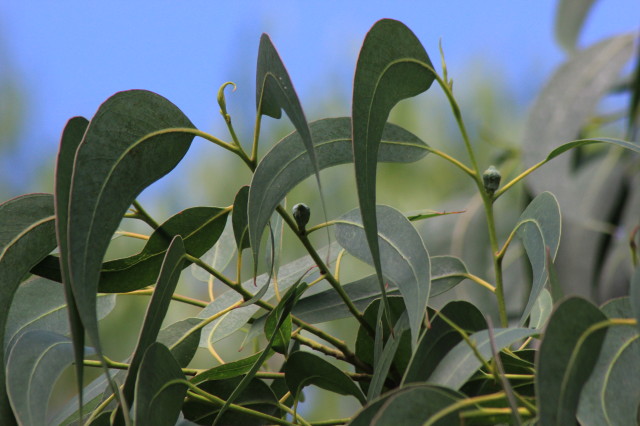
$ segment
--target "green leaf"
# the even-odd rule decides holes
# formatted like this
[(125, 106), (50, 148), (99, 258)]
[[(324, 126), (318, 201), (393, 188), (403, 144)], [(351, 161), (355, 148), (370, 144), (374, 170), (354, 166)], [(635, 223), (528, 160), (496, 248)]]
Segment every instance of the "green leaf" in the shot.
[[(350, 317), (351, 314), (341, 298), (332, 288), (301, 299), (294, 308), (293, 314), (304, 321), (310, 323), (320, 323)], [(452, 256), (433, 256), (431, 260), (431, 284), (430, 299), (449, 290), (466, 278), (462, 274), (468, 273), (465, 265), (460, 259)], [(342, 285), (343, 289), (350, 299), (359, 310), (363, 310), (374, 300), (381, 297), (377, 276), (370, 275), (356, 281)], [(388, 296), (399, 295), (399, 291), (394, 283), (390, 283), (386, 291)]]
[(74, 358), (73, 345), (69, 338), (49, 331), (35, 330), (26, 333), (19, 337), (11, 349), (8, 358), (6, 367), (7, 375), (7, 391), (16, 415), (20, 424), (33, 425), (46, 425), (48, 401), (55, 383), (66, 367), (72, 363)]
[[(640, 401), (637, 384), (638, 380), (637, 373), (640, 369), (638, 362), (640, 355), (637, 351), (638, 331), (635, 327), (625, 326), (613, 326), (608, 329), (598, 360), (589, 379), (585, 384), (580, 395), (580, 400), (577, 414), (581, 425), (588, 426), (634, 424), (629, 420), (631, 415), (635, 416), (635, 409)], [(602, 306), (601, 310), (609, 318), (631, 318), (633, 314), (629, 298), (615, 299)], [(635, 357), (627, 356), (635, 352)], [(624, 402), (617, 407), (618, 402)]]
[[(26, 194), (12, 199), (0, 204), (0, 257), (0, 322), (0, 332), (1, 342), (5, 341), (5, 331), (10, 307), (17, 289), (32, 267), (41, 260), (56, 247), (55, 224), (53, 196), (47, 194)], [(6, 393), (5, 384), (5, 368), (0, 368), (0, 419), (14, 419)], [(5, 362), (4, 343), (0, 349), (0, 367), (3, 367)]]
[[(56, 232), (59, 250), (65, 254), (68, 250), (68, 231), (67, 227), (69, 202), (74, 160), (77, 149), (90, 122), (85, 117), (74, 117), (67, 122), (62, 135), (56, 164), (54, 197), (56, 221)], [(69, 269), (68, 260), (62, 262), (56, 258), (55, 267), (62, 269), (59, 281), (63, 283), (68, 307), (68, 316), (71, 329), (74, 348), (76, 379), (76, 385), (79, 392), (78, 405), (82, 409), (83, 367), (82, 360), (84, 356), (85, 332), (69, 280)]]
[(248, 203), (250, 186), (243, 186), (236, 195), (233, 205), (232, 224), (237, 247), (239, 252), (246, 248), (250, 248), (250, 244), (248, 230)]
[[(472, 349), (464, 340), (453, 348), (437, 366), (427, 381), (431, 383), (437, 384), (454, 389), (458, 389), (464, 385), (482, 365), (482, 362), (477, 358)], [(515, 342), (536, 334), (538, 330), (522, 328), (505, 328), (507, 329), (496, 328), (493, 333), (497, 349), (500, 350)], [(492, 353), (488, 330), (482, 330), (469, 336), (469, 338), (475, 345), (477, 352), (486, 360), (492, 359)]]
[[(252, 246), (258, 244), (271, 215), (277, 206), (295, 186), (313, 174), (314, 170), (309, 154), (301, 142), (301, 135), (295, 131), (277, 143), (264, 157), (256, 169), (250, 185), (248, 207), (249, 233)], [(324, 119), (309, 123), (318, 165), (320, 170), (334, 166), (353, 162), (353, 155), (351, 129), (351, 119), (346, 117)], [(387, 123), (384, 128), (377, 161), (390, 162), (412, 162), (421, 159), (428, 153), (426, 144), (413, 134), (396, 125)]]
[[(138, 340), (122, 391), (128, 405), (131, 406), (135, 389), (135, 381), (147, 350), (156, 341), (180, 276), (181, 271), (184, 265), (185, 246), (181, 237), (176, 235), (172, 240), (166, 252), (153, 294), (148, 306)], [(172, 359), (176, 362), (171, 354)]]
[(336, 367), (318, 356), (308, 352), (300, 351), (291, 353), (284, 366), (285, 377), (287, 385), (292, 394), (297, 396), (305, 386), (314, 385), (326, 390), (343, 395), (351, 395), (358, 399), (363, 405), (367, 402), (361, 390), (346, 374)]
[[(566, 141), (574, 140), (602, 97), (616, 81), (621, 70), (633, 53), (635, 36), (628, 34), (607, 39), (575, 54), (556, 71), (537, 98), (528, 116), (523, 135), (523, 160), (526, 167), (534, 165), (550, 152), (548, 160), (574, 146), (567, 147), (559, 153), (555, 148)], [(571, 176), (571, 159), (567, 157), (557, 160), (552, 164), (545, 166), (545, 172), (538, 174), (527, 183), (538, 193), (547, 190), (552, 190), (564, 204), (571, 205), (570, 200), (576, 199), (576, 189)]]
[[(379, 148), (385, 124), (392, 108), (401, 100), (415, 96), (427, 90), (434, 80), (431, 62), (424, 48), (408, 27), (398, 21), (383, 19), (374, 24), (366, 36), (361, 49), (356, 67), (352, 104), (353, 138), (353, 153), (359, 204), (367, 242), (386, 306), (383, 271), (378, 236), (378, 227), (376, 203), (376, 176)], [(416, 312), (410, 307), (410, 321), (414, 343), (417, 339), (415, 326)]]
[[(421, 324), (424, 319), (430, 290), (430, 262), (428, 253), (420, 235), (407, 218), (398, 211), (388, 206), (377, 206), (376, 215), (379, 220), (378, 234), (379, 238), (379, 251), (386, 278), (395, 283), (403, 297), (408, 313), (412, 338), (412, 347), (416, 344), (419, 336)], [(372, 265), (376, 262), (372, 258), (359, 209), (355, 209), (336, 219), (335, 235), (339, 244), (356, 257)]]
[(178, 363), (182, 368), (186, 368), (193, 358), (198, 348), (200, 339), (201, 328), (198, 328), (196, 332), (192, 330), (203, 321), (197, 318), (186, 318), (186, 319), (176, 322), (162, 329), (158, 334), (157, 341), (165, 345), (171, 350), (172, 354)]
[(96, 299), (102, 262), (111, 238), (125, 213), (139, 193), (148, 186), (172, 170), (187, 152), (193, 139), (193, 125), (175, 105), (158, 95), (147, 91), (133, 90), (116, 94), (102, 104), (92, 119), (76, 152), (70, 190), (67, 228), (68, 232), (68, 251), (61, 252), (62, 262), (68, 262), (70, 273), (70, 282), (81, 319), (90, 339), (100, 355), (102, 355), (96, 315)]
[[(277, 336), (277, 333), (273, 333), (262, 353), (250, 370), (243, 378), (228, 398), (223, 406), (218, 413), (213, 423), (214, 426), (221, 420), (224, 413), (228, 408), (243, 391), (254, 377), (256, 373), (270, 354), (270, 350)], [(300, 283), (298, 280), (287, 292), (282, 299), (274, 309), (271, 314), (277, 317), (275, 329), (278, 329), (284, 322), (290, 313), (293, 307), (302, 294), (308, 287), (306, 283)]]
[[(9, 345), (25, 332), (36, 329), (49, 331), (64, 335), (68, 335), (70, 331), (64, 287), (59, 284), (36, 276), (21, 284), (16, 293), (9, 314), (6, 325), (4, 346), (6, 350)], [(102, 319), (114, 309), (116, 301), (115, 294), (99, 294), (97, 305), (98, 319)]]
[(135, 389), (135, 398), (133, 406), (133, 413), (136, 424), (163, 425), (171, 426), (176, 425), (187, 389), (186, 384), (174, 381), (185, 379), (180, 367), (167, 347), (154, 341), (146, 350), (138, 371)]
[[(278, 400), (274, 393), (264, 381), (254, 378), (237, 398), (235, 404), (259, 412), (276, 417), (281, 417), (282, 413), (278, 405)], [(220, 409), (219, 405), (201, 402), (195, 399), (187, 399), (183, 407), (183, 412), (186, 419), (202, 425), (210, 425), (214, 420)], [(203, 390), (224, 400), (228, 398), (243, 378), (237, 377), (228, 379), (207, 381), (197, 386)], [(219, 420), (220, 424), (227, 425), (270, 425), (274, 423), (251, 415), (235, 411), (226, 410)]]
[(533, 275), (533, 282), (527, 303), (522, 314), (520, 322), (521, 326), (525, 323), (548, 278), (547, 265), (547, 246), (550, 251), (550, 257), (554, 260), (559, 246), (561, 227), (561, 219), (559, 205), (554, 195), (548, 192), (544, 192), (536, 197), (529, 205), (521, 215), (515, 227), (517, 236), (521, 239), (532, 267)]
[(578, 1), (572, 0), (560, 0), (557, 5), (555, 20), (555, 36), (557, 41), (564, 50), (570, 53), (575, 52), (578, 37), (588, 14), (592, 7), (595, 0), (582, 0)]
[(541, 424), (558, 425), (575, 424), (580, 394), (596, 363), (605, 335), (605, 329), (599, 329), (589, 333), (590, 326), (606, 320), (606, 316), (596, 307), (584, 299), (573, 297), (565, 300), (554, 310), (548, 324), (537, 357), (536, 389), (539, 420)]
[[(236, 255), (237, 251), (232, 223), (230, 220), (225, 220), (225, 224), (222, 232), (212, 247), (201, 256), (199, 256), (201, 261), (210, 266), (217, 271), (224, 272)], [(200, 266), (196, 264), (191, 264), (191, 272), (194, 278), (202, 282), (209, 284), (215, 282), (215, 277)]]
[(531, 311), (531, 316), (529, 324), (530, 328), (540, 329), (544, 328), (550, 315), (553, 308), (553, 304), (551, 295), (549, 291), (545, 289), (543, 289), (535, 302)]
[[(375, 424), (395, 424), (406, 420), (408, 424), (421, 424), (441, 409), (465, 397), (463, 394), (450, 389), (428, 384), (420, 385), (412, 385), (393, 390), (370, 402), (357, 413), (347, 425), (352, 426), (369, 426)], [(443, 418), (435, 425), (443, 425), (456, 424), (458, 420), (457, 411)], [(407, 412), (398, 412), (399, 407), (405, 407)], [(389, 415), (396, 414), (389, 422)], [(424, 418), (420, 422), (418, 418)]]
[[(402, 380), (403, 384), (426, 381), (435, 369), (438, 364), (462, 339), (461, 335), (437, 314), (432, 319), (430, 328), (426, 329), (419, 341), (416, 349), (413, 353)], [(467, 301), (451, 301), (441, 309), (441, 314), (467, 332), (471, 333), (485, 329), (487, 325), (484, 316), (477, 307)]]

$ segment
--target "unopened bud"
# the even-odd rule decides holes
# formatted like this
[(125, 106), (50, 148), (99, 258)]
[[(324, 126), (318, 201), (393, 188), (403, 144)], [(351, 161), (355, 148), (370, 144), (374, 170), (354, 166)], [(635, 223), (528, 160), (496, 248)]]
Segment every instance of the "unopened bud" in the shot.
[(292, 210), (293, 216), (297, 224), (300, 231), (304, 231), (305, 227), (310, 219), (310, 209), (307, 205), (303, 203), (298, 204), (294, 205)]
[(499, 188), (501, 179), (501, 175), (499, 171), (492, 165), (483, 173), (483, 181), (485, 190), (488, 194), (493, 195), (498, 188)]

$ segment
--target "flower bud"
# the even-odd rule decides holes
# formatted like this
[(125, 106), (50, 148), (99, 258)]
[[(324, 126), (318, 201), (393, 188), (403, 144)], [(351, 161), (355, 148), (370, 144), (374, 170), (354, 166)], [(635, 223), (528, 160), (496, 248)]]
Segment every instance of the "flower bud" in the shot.
[(294, 205), (292, 211), (294, 219), (295, 219), (299, 229), (302, 231), (304, 231), (306, 225), (309, 221), (310, 217), (310, 209), (307, 205), (303, 203), (298, 204)]
[(501, 179), (501, 175), (499, 171), (492, 165), (483, 173), (483, 181), (485, 190), (488, 194), (493, 195), (498, 188), (499, 188)]

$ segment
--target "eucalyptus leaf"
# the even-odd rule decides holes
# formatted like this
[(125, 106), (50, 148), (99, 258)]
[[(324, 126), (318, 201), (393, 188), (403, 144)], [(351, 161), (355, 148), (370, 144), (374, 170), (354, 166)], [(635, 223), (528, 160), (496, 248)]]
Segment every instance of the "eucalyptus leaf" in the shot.
[(590, 326), (606, 320), (606, 316), (596, 307), (584, 299), (573, 297), (564, 300), (553, 312), (547, 326), (536, 361), (536, 389), (539, 421), (543, 424), (560, 425), (575, 423), (579, 400), (583, 386), (588, 379), (597, 361), (605, 335), (605, 328), (598, 329), (588, 332)]
[(19, 285), (24, 279), (33, 266), (39, 262), (56, 247), (54, 207), (54, 201), (52, 196), (48, 194), (28, 194), (8, 200), (0, 205), (0, 262), (0, 317), (0, 334), (3, 344), (0, 348), (0, 391), (0, 418), (9, 423), (14, 417), (6, 394), (5, 381), (5, 353), (4, 349), (5, 331), (10, 308)]
[[(417, 343), (421, 325), (424, 319), (431, 285), (430, 261), (428, 253), (421, 236), (405, 216), (398, 211), (388, 206), (377, 206), (376, 215), (379, 221), (378, 234), (381, 262), (386, 278), (394, 283), (399, 289), (405, 303), (409, 318), (413, 347)], [(359, 209), (355, 209), (336, 219), (335, 232), (337, 241), (352, 255), (372, 265), (374, 264), (369, 247)]]
[(358, 399), (363, 406), (367, 402), (360, 388), (344, 373), (339, 369), (322, 358), (310, 352), (296, 351), (289, 355), (283, 369), (284, 369), (286, 382), (290, 390), (293, 395), (298, 395), (305, 386), (314, 385), (332, 392), (344, 395), (351, 395)]
[(543, 289), (535, 302), (531, 311), (531, 315), (529, 324), (530, 328), (541, 329), (545, 326), (553, 308), (553, 304), (551, 295), (549, 291), (545, 289)]
[(135, 383), (135, 398), (133, 406), (133, 413), (136, 424), (166, 425), (171, 426), (175, 425), (180, 413), (187, 387), (184, 383), (177, 383), (176, 380), (186, 380), (178, 364), (167, 347), (159, 343), (155, 342), (148, 346), (142, 359)]
[(570, 53), (575, 52), (578, 37), (590, 10), (591, 10), (595, 0), (558, 0), (555, 18), (555, 36), (560, 46)]
[[(314, 170), (311, 157), (301, 142), (301, 135), (297, 132), (293, 132), (275, 145), (264, 157), (255, 170), (249, 190), (248, 213), (250, 241), (252, 245), (258, 244), (271, 215), (277, 206), (296, 185), (312, 175)], [(320, 170), (334, 166), (353, 162), (352, 134), (351, 121), (349, 117), (323, 119), (309, 123), (318, 165)], [(398, 126), (387, 123), (383, 130), (377, 161), (386, 162), (413, 162), (422, 158), (428, 153), (426, 144), (413, 134)]]
[[(454, 389), (458, 389), (467, 382), (482, 365), (482, 363), (476, 356), (474, 352), (467, 342), (462, 341), (453, 348), (437, 366), (427, 381)], [(518, 341), (539, 333), (538, 330), (523, 328), (496, 328), (493, 333), (496, 348), (500, 350)], [(475, 348), (480, 355), (486, 360), (492, 359), (492, 354), (491, 345), (488, 330), (482, 330), (469, 336), (469, 339), (475, 344)]]
[(172, 354), (178, 363), (182, 368), (186, 368), (193, 358), (198, 348), (200, 339), (201, 328), (197, 328), (197, 331), (193, 331), (203, 320), (196, 318), (187, 318), (171, 324), (159, 331), (157, 341), (165, 345), (171, 350)]
[[(237, 247), (239, 252), (246, 248), (250, 248), (250, 244), (248, 230), (248, 203), (250, 187), (245, 185), (238, 191), (234, 200), (233, 208), (232, 221), (234, 235)], [(264, 159), (263, 159), (260, 164), (264, 164)]]
[(554, 195), (548, 192), (544, 192), (536, 197), (527, 207), (520, 217), (515, 227), (517, 236), (521, 239), (532, 266), (533, 280), (528, 300), (521, 317), (520, 323), (521, 327), (526, 321), (548, 278), (547, 265), (547, 248), (549, 248), (551, 260), (555, 258), (559, 246), (561, 229), (561, 220), (559, 204)]
[(190, 379), (193, 384), (198, 384), (207, 381), (221, 380), (240, 376), (249, 372), (258, 359), (262, 357), (263, 353), (262, 351), (251, 356), (217, 366), (202, 372)]
[[(222, 272), (227, 268), (233, 259), (237, 250), (231, 221), (225, 217), (225, 225), (222, 232), (217, 239), (215, 243), (207, 252), (200, 256), (195, 256), (200, 258), (202, 261), (216, 270)], [(213, 282), (214, 278), (210, 273), (203, 269), (199, 265), (193, 264), (190, 266), (193, 277), (200, 281), (207, 283)], [(210, 236), (208, 232), (204, 234)]]
[(194, 126), (177, 107), (159, 95), (147, 91), (133, 90), (115, 94), (102, 104), (92, 119), (76, 152), (70, 189), (67, 227), (68, 233), (68, 251), (61, 252), (62, 262), (68, 263), (70, 274), (70, 283), (80, 317), (89, 337), (101, 357), (102, 354), (96, 314), (96, 295), (99, 285), (102, 262), (111, 238), (125, 213), (140, 192), (172, 170), (186, 154), (194, 137)]
[[(378, 225), (376, 203), (376, 176), (379, 148), (385, 124), (392, 108), (401, 100), (415, 96), (429, 89), (435, 78), (432, 71), (432, 64), (424, 48), (411, 30), (399, 21), (384, 19), (376, 22), (367, 34), (360, 51), (355, 72), (352, 104), (353, 152), (356, 182), (360, 210), (363, 216), (362, 220), (371, 259), (377, 275), (383, 299), (387, 306), (384, 285), (383, 268), (381, 259), (385, 257), (380, 251), (378, 236)], [(417, 311), (407, 303), (413, 339), (417, 341), (416, 319)], [(419, 298), (418, 305), (424, 300)]]
[(20, 424), (31, 425), (41, 425), (46, 424), (48, 402), (55, 383), (67, 366), (71, 365), (74, 359), (74, 352), (73, 345), (69, 338), (53, 332), (41, 330), (35, 330), (27, 332), (17, 339), (15, 344), (11, 347), (7, 362), (7, 391), (16, 415)]

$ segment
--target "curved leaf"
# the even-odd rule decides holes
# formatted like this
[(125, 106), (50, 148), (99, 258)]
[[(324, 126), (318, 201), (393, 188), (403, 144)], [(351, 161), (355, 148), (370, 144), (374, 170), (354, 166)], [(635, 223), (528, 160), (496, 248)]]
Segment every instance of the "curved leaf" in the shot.
[[(428, 253), (418, 232), (404, 215), (398, 211), (388, 206), (377, 206), (376, 213), (379, 220), (378, 235), (381, 259), (386, 278), (395, 283), (403, 297), (408, 314), (412, 338), (412, 347), (416, 345), (420, 332), (420, 328), (425, 316), (430, 289), (430, 262)], [(339, 244), (356, 257), (372, 265), (374, 264), (368, 244), (359, 209), (354, 209), (336, 220), (335, 236)]]
[[(233, 205), (232, 222), (234, 234), (238, 251), (241, 251), (246, 248), (250, 248), (250, 244), (248, 230), (248, 203), (250, 186), (243, 186), (237, 193)], [(260, 164), (264, 163), (264, 158), (263, 160)]]
[(606, 316), (596, 307), (584, 299), (573, 297), (563, 301), (553, 312), (546, 329), (536, 360), (537, 375), (535, 383), (540, 424), (562, 425), (575, 423), (580, 394), (596, 363), (605, 335), (605, 329), (600, 329), (587, 335), (587, 330), (594, 324), (606, 320)]
[(547, 247), (549, 248), (551, 259), (555, 259), (559, 245), (561, 229), (561, 220), (559, 204), (554, 195), (548, 192), (544, 192), (536, 197), (529, 205), (521, 215), (515, 227), (517, 236), (521, 239), (532, 267), (533, 275), (532, 287), (527, 303), (521, 316), (520, 325), (525, 323), (548, 278), (547, 265)]
[[(387, 308), (381, 259), (378, 235), (378, 223), (376, 215), (376, 176), (379, 146), (385, 124), (392, 108), (401, 100), (415, 96), (427, 90), (434, 80), (434, 75), (426, 66), (431, 67), (431, 62), (424, 48), (408, 27), (398, 21), (383, 19), (374, 24), (366, 36), (359, 54), (355, 72), (352, 105), (353, 137), (353, 154), (359, 205), (366, 238), (385, 304)], [(409, 312), (413, 339), (418, 340), (415, 328), (415, 312)]]
[[(332, 288), (301, 299), (294, 308), (293, 314), (304, 321), (310, 323), (320, 323), (350, 317), (351, 314), (340, 296)], [(460, 259), (452, 256), (433, 256), (431, 260), (431, 284), (430, 299), (449, 290), (465, 279), (464, 274), (468, 273), (465, 265)], [(363, 310), (374, 300), (381, 297), (377, 276), (370, 275), (361, 279), (343, 285), (343, 289), (350, 299), (359, 310)], [(387, 290), (387, 296), (399, 295), (399, 290), (394, 283), (389, 283)]]
[(304, 386), (313, 385), (343, 395), (351, 395), (358, 399), (363, 405), (367, 402), (360, 388), (345, 374), (338, 368), (321, 358), (311, 353), (302, 351), (296, 351), (289, 356), (283, 368), (285, 373), (286, 383), (293, 395), (298, 395)]
[(178, 364), (168, 349), (160, 343), (154, 342), (146, 350), (138, 371), (135, 389), (135, 397), (133, 408), (135, 423), (141, 425), (145, 424), (174, 426), (179, 416), (187, 388), (184, 383), (177, 383), (169, 384), (169, 382), (185, 378)]
[[(138, 340), (122, 391), (128, 405), (130, 406), (133, 399), (135, 382), (138, 372), (147, 350), (156, 340), (170, 303), (184, 265), (185, 246), (181, 237), (176, 235), (172, 240), (166, 252), (154, 292), (148, 306)], [(175, 358), (171, 356), (175, 363)]]
[(616, 361), (611, 367), (608, 375), (608, 379), (604, 392), (604, 399), (607, 416), (607, 420), (613, 425), (618, 425), (633, 424), (638, 421), (638, 412), (640, 401), (640, 388), (637, 383), (640, 383), (640, 336), (636, 334), (633, 338), (623, 344), (616, 355)]
[(637, 267), (633, 276), (631, 280), (630, 287), (630, 302), (632, 310), (633, 315), (637, 322), (637, 327), (640, 331), (640, 267)]
[[(455, 392), (450, 389), (440, 387), (432, 385), (425, 385), (411, 388), (405, 392), (400, 392), (388, 398), (384, 405), (376, 414), (371, 421), (371, 425), (381, 426), (385, 425), (396, 424), (400, 419), (407, 424), (423, 424), (430, 420), (442, 410), (459, 401), (464, 399), (464, 395)], [(455, 424), (459, 422), (458, 410), (453, 410), (452, 412), (434, 422), (436, 423), (428, 422), (429, 425), (438, 425), (443, 426)]]
[[(301, 138), (299, 132), (293, 132), (275, 145), (264, 157), (256, 169), (250, 186), (248, 206), (249, 234), (252, 246), (258, 244), (271, 215), (277, 206), (296, 185), (312, 175), (314, 169), (308, 152), (301, 143)], [(351, 118), (347, 117), (323, 119), (309, 123), (318, 164), (320, 170), (334, 166), (353, 162)], [(426, 144), (413, 134), (396, 125), (387, 123), (384, 128), (377, 161), (388, 162), (412, 162), (424, 157), (428, 153)]]
[(160, 330), (157, 337), (157, 341), (168, 347), (171, 351), (173, 356), (182, 368), (186, 368), (193, 358), (198, 348), (201, 330), (199, 327), (196, 332), (192, 330), (200, 324), (202, 320), (195, 318), (186, 318), (186, 319), (176, 322)]
[[(438, 365), (430, 376), (428, 380), (431, 383), (437, 384), (454, 389), (458, 389), (467, 382), (481, 366), (482, 362), (478, 359), (470, 346), (464, 340), (455, 346)], [(539, 333), (537, 330), (522, 328), (510, 328), (502, 329), (498, 328), (493, 330), (495, 345), (499, 351), (515, 342)], [(469, 336), (470, 340), (475, 343), (475, 348), (486, 361), (492, 358), (491, 342), (488, 330), (482, 330)]]
[[(630, 359), (621, 356), (638, 339), (638, 332), (636, 328), (628, 326), (613, 326), (608, 329), (598, 360), (589, 379), (585, 384), (581, 393), (578, 409), (578, 419), (583, 426), (592, 426), (626, 424), (633, 424), (633, 422), (624, 422), (619, 417), (629, 412), (620, 406), (610, 410), (608, 406), (608, 399), (624, 400), (636, 392), (638, 380), (632, 376), (640, 369), (638, 362), (640, 356)], [(629, 318), (633, 316), (629, 298), (615, 299), (602, 306), (601, 310), (609, 318)], [(613, 370), (625, 371), (624, 378), (615, 377)], [(640, 402), (636, 394), (635, 407)], [(627, 407), (632, 407), (631, 402)]]
[(68, 232), (68, 250), (61, 252), (62, 261), (68, 263), (70, 274), (70, 282), (81, 319), (89, 337), (100, 355), (102, 354), (96, 316), (96, 297), (103, 258), (111, 238), (128, 208), (142, 190), (172, 170), (187, 152), (195, 135), (189, 133), (194, 126), (175, 105), (158, 95), (147, 91), (134, 90), (115, 94), (102, 104), (91, 121), (76, 153), (70, 190), (67, 228)]
[(7, 362), (7, 390), (13, 407), (20, 424), (31, 425), (41, 425), (46, 424), (48, 402), (55, 383), (66, 367), (70, 365), (74, 359), (73, 345), (69, 338), (52, 332), (42, 330), (28, 331), (20, 337), (10, 351)]
[(578, 1), (572, 0), (560, 0), (557, 6), (555, 20), (555, 36), (560, 46), (570, 53), (575, 51), (578, 37), (587, 16), (592, 7), (595, 0), (582, 0)]
[(197, 384), (207, 381), (213, 381), (237, 377), (245, 374), (249, 372), (256, 362), (262, 355), (262, 352), (260, 352), (245, 358), (223, 364), (202, 372), (190, 379), (190, 383)]
[(531, 312), (531, 316), (529, 324), (530, 328), (540, 329), (544, 328), (550, 315), (553, 308), (553, 304), (552, 297), (549, 291), (543, 288), (539, 296), (533, 306)]
[[(17, 197), (0, 204), (0, 261), (0, 316), (0, 336), (4, 343), (6, 325), (10, 307), (17, 289), (32, 267), (41, 260), (56, 247), (54, 207), (53, 197), (48, 194), (29, 194)], [(4, 344), (0, 348), (0, 391), (0, 418), (9, 422), (13, 416), (6, 393), (5, 384), (5, 357)]]

